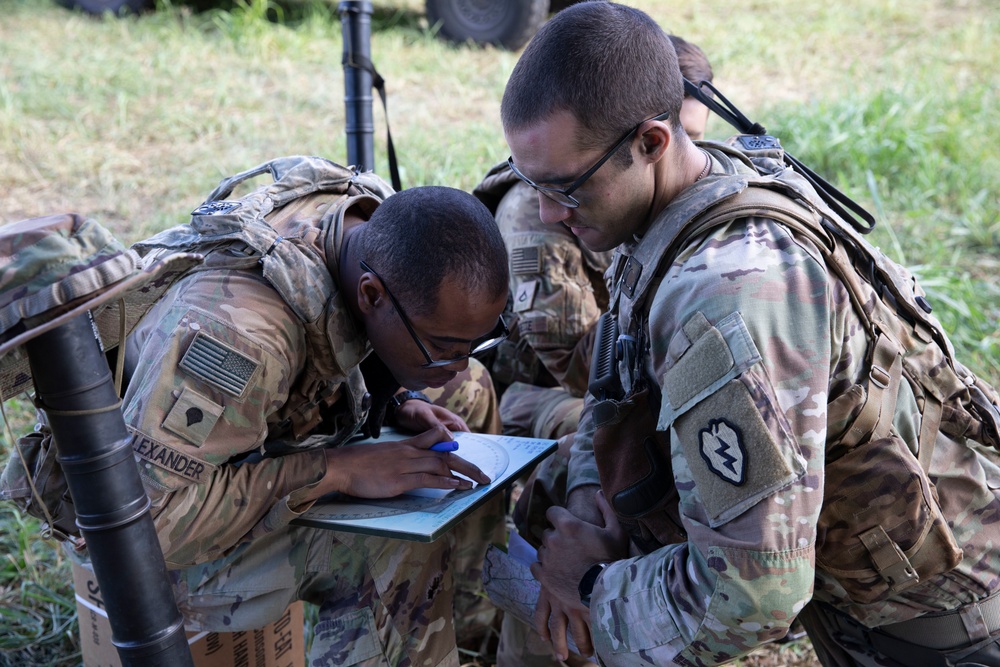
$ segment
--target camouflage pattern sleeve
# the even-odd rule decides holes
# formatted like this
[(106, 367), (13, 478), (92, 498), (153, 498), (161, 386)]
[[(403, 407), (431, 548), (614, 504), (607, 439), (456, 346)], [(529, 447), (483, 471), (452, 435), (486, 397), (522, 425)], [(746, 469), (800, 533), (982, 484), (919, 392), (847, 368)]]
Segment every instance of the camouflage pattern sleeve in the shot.
[(539, 219), (538, 196), (530, 186), (518, 181), (505, 195), (496, 210), (496, 219), (507, 246), (511, 269), (511, 289), (514, 311), (518, 316), (518, 331), (521, 338), (526, 340), (544, 366), (564, 388), (576, 397), (582, 397), (587, 388), (589, 354), (575, 354), (573, 349), (594, 324), (608, 302), (602, 274), (610, 262), (610, 253), (593, 254), (582, 251), (572, 233), (563, 226), (543, 224)]
[(653, 297), (649, 316), (650, 352), (646, 373), (657, 381), (662, 394), (658, 430), (670, 430), (672, 467), (679, 495), (680, 513), (689, 540), (607, 567), (595, 588), (590, 612), (596, 648), (610, 665), (654, 664), (715, 665), (737, 658), (759, 645), (782, 637), (813, 592), (816, 527), (821, 508), (828, 385), (836, 355), (832, 332), (843, 326), (833, 320), (851, 316), (818, 251), (771, 221), (753, 218), (724, 226), (688, 246), (666, 274)]
[(567, 495), (579, 487), (590, 485), (600, 485), (600, 478), (594, 454), (593, 446), (594, 424), (590, 411), (592, 405), (593, 397), (588, 393), (584, 399), (584, 406), (570, 452), (567, 477)]
[(247, 272), (200, 271), (176, 284), (147, 315), (129, 341), (128, 364), (132, 371), (122, 413), (133, 436), (133, 448), (144, 484), (153, 504), (152, 516), (169, 567), (179, 567), (215, 559), (254, 534), (281, 528), (297, 515), (296, 491), (319, 481), (325, 472), (325, 458), (320, 450), (238, 464), (230, 461), (259, 447), (268, 433), (268, 418), (286, 401), (290, 383), (302, 367), (306, 344), (297, 320), (273, 288)]

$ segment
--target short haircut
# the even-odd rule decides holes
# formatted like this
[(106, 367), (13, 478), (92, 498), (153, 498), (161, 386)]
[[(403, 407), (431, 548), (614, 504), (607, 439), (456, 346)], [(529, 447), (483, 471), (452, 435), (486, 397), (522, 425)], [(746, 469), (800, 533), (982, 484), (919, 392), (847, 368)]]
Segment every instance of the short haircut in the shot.
[(438, 186), (424, 186), (403, 190), (388, 197), (376, 209), (367, 223), (360, 227), (354, 239), (359, 245), (360, 255), (384, 280), (409, 315), (428, 315), (435, 311), (442, 282), (447, 276), (455, 276), (469, 292), (491, 299), (497, 299), (508, 292), (508, 266), (506, 249), (493, 216), (481, 202), (469, 193), (453, 188)]
[(570, 111), (581, 125), (585, 135), (577, 138), (582, 148), (604, 147), (644, 120), (669, 111), (669, 122), (676, 132), (683, 131), (679, 118), (684, 91), (676, 54), (667, 35), (652, 18), (640, 10), (611, 2), (591, 1), (572, 5), (554, 15), (536, 34), (524, 50), (509, 79), (501, 102), (501, 119), (505, 130), (518, 130), (540, 121), (560, 110)]
[[(697, 85), (702, 81), (713, 82), (713, 70), (707, 57), (700, 47), (676, 35), (669, 35), (670, 40), (676, 52), (680, 71), (685, 79)], [(705, 93), (712, 95), (711, 91), (706, 89)]]

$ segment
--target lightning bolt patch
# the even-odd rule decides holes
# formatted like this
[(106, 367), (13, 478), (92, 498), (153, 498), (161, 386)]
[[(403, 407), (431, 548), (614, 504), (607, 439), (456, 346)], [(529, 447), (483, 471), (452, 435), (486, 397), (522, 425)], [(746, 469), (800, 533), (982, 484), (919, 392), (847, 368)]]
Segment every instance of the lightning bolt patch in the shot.
[(726, 481), (740, 487), (745, 481), (747, 457), (740, 430), (724, 419), (712, 419), (708, 426), (699, 432), (700, 453), (711, 471)]

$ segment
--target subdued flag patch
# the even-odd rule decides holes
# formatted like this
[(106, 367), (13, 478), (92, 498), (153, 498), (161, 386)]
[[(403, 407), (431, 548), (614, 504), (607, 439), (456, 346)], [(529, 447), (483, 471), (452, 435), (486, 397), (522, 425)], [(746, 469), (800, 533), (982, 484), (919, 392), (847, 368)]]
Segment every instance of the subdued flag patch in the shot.
[(515, 275), (519, 275), (536, 274), (541, 273), (542, 265), (542, 260), (539, 247), (535, 246), (513, 248), (510, 252), (511, 272)]
[(241, 398), (245, 392), (260, 363), (203, 332), (199, 332), (180, 361), (180, 367), (195, 376), (231, 395)]

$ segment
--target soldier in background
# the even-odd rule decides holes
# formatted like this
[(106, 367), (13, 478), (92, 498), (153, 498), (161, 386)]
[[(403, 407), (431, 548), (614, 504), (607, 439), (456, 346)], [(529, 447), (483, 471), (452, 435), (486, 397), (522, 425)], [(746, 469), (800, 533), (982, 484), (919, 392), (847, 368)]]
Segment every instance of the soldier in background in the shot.
[(729, 662), (785, 635), (796, 616), (802, 619), (825, 666), (1000, 665), (1000, 453), (1000, 413), (996, 391), (960, 365), (914, 278), (871, 246), (798, 171), (786, 167), (778, 143), (748, 136), (741, 146), (692, 142), (679, 124), (683, 93), (674, 50), (646, 13), (609, 1), (573, 5), (549, 20), (523, 52), (505, 89), (500, 113), (516, 174), (539, 192), (541, 221), (567, 227), (593, 252), (615, 249), (610, 315), (621, 332), (603, 384), (591, 388), (570, 455), (567, 507), (552, 507), (532, 571), (542, 585), (535, 626), (566, 658), (568, 633), (583, 653), (596, 652), (604, 665), (715, 665)]

